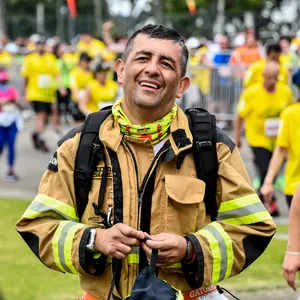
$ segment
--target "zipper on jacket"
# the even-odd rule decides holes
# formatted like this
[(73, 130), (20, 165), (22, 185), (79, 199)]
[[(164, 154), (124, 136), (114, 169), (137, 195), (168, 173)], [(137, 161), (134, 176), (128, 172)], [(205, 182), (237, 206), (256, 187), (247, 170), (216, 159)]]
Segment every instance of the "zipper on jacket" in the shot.
[(165, 143), (155, 156), (146, 173), (144, 178), (143, 179), (141, 186), (139, 186), (138, 169), (137, 159), (136, 158), (133, 152), (133, 151), (125, 139), (123, 139), (124, 144), (127, 149), (130, 153), (134, 162), (135, 169), (136, 173), (137, 184), (138, 190), (137, 189), (138, 195), (138, 229), (140, 225), (140, 212), (144, 191), (149, 178), (152, 170), (158, 160), (162, 154), (171, 148), (170, 143)]

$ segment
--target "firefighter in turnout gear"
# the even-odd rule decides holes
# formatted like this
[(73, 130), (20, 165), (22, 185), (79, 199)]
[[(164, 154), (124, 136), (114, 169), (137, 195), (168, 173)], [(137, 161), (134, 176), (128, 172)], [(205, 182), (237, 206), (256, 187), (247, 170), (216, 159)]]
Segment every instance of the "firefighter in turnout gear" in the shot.
[[(73, 183), (78, 147), (84, 129), (80, 126), (72, 130), (62, 139), (40, 183), (38, 194), (17, 223), (17, 230), (36, 256), (52, 270), (80, 275), (81, 288), (86, 292), (83, 299), (107, 299), (112, 286), (114, 299), (122, 299), (131, 294), (137, 276), (148, 264), (153, 249), (158, 249), (157, 266), (157, 276), (184, 294), (184, 299), (191, 299), (192, 295), (216, 294), (214, 299), (224, 299), (214, 285), (229, 277), (237, 275), (257, 259), (264, 251), (275, 232), (275, 225), (271, 217), (252, 188), (247, 173), (236, 145), (218, 128), (214, 145), (217, 162), (215, 197), (209, 199), (217, 208), (217, 218), (210, 216), (205, 196), (208, 185), (198, 178), (193, 153), (193, 136), (187, 116), (175, 103), (189, 86), (189, 78), (185, 76), (188, 52), (182, 39), (175, 30), (156, 25), (147, 25), (130, 38), (122, 58), (115, 62), (119, 83), (123, 84), (124, 96), (116, 102), (101, 125), (98, 136), (102, 146), (94, 142), (93, 153), (99, 153), (99, 162), (93, 173), (90, 186), (81, 185), (89, 190), (88, 201), (82, 211), (82, 202), (77, 199), (78, 184)], [(213, 146), (202, 142), (199, 146)]]

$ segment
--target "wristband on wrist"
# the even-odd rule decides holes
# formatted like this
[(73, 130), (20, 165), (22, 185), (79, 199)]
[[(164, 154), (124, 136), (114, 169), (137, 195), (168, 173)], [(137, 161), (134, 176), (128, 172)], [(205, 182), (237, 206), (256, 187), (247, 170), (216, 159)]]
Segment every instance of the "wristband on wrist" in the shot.
[(193, 248), (192, 256), (191, 259), (185, 260), (184, 259), (184, 264), (188, 264), (187, 265), (194, 263), (194, 261), (195, 261), (197, 256), (196, 253), (195, 248)]
[(300, 252), (298, 252), (286, 251), (287, 252), (284, 254), (289, 255), (299, 256), (300, 254)]
[(184, 255), (183, 262), (186, 264), (191, 264), (195, 261), (196, 257), (196, 252), (191, 241), (188, 237), (184, 237), (186, 240), (187, 244), (185, 256)]
[(184, 237), (186, 241), (186, 250), (185, 254), (183, 258), (184, 259), (188, 258), (190, 256), (191, 248), (191, 242), (189, 238), (185, 237)]

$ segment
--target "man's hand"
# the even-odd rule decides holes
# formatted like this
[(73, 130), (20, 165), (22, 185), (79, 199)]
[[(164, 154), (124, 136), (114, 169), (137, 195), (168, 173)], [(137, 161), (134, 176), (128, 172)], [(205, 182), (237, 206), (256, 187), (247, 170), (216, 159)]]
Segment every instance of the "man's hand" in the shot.
[(283, 265), (283, 275), (285, 278), (289, 286), (295, 291), (296, 291), (296, 284), (295, 279), (297, 271), (300, 271), (300, 257), (299, 255), (295, 256), (296, 255), (290, 255), (286, 254), (285, 257)]
[(260, 192), (263, 196), (265, 201), (268, 201), (266, 202), (271, 203), (273, 197), (274, 189), (272, 183), (264, 183), (261, 188), (260, 191)]
[(117, 259), (125, 259), (128, 254), (132, 251), (132, 246), (140, 246), (140, 240), (144, 239), (145, 235), (142, 231), (138, 231), (122, 223), (119, 223), (108, 229), (103, 229), (97, 230), (96, 238), (95, 243), (95, 250)]
[(179, 262), (184, 258), (186, 251), (187, 244), (185, 238), (182, 236), (174, 234), (164, 233), (159, 234), (150, 236), (145, 233), (146, 237), (151, 238), (142, 244), (142, 247), (149, 261), (152, 253), (152, 249), (158, 249), (158, 260), (157, 267), (161, 267), (171, 265), (175, 263)]

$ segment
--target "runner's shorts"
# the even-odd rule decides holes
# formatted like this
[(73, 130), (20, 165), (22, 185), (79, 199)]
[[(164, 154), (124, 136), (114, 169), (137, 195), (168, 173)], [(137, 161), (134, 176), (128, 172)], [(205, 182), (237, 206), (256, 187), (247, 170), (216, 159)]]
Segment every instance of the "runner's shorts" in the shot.
[(50, 103), (39, 101), (31, 101), (32, 106), (34, 111), (36, 112), (34, 113), (44, 112), (48, 114), (49, 116), (52, 112), (52, 103)]

